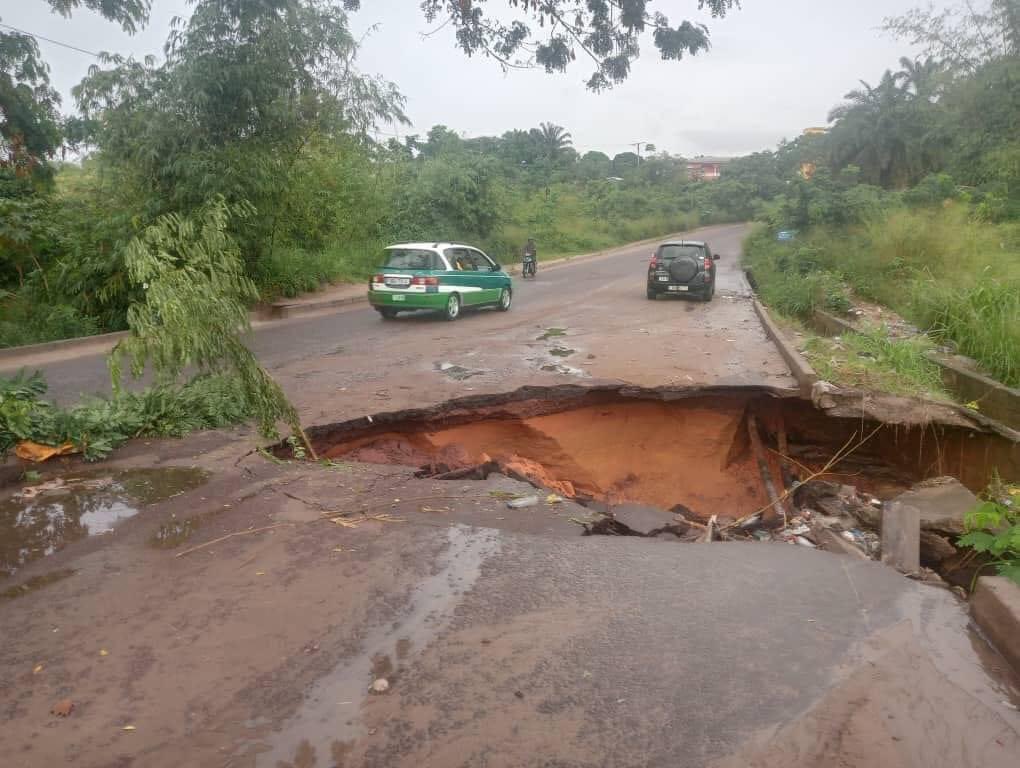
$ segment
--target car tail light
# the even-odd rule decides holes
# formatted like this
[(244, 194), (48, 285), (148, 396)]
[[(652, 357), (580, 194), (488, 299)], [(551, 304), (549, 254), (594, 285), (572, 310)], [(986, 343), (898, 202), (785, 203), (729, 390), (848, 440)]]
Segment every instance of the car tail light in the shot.
[(384, 276), (381, 274), (375, 274), (372, 279), (372, 283), (380, 283), (380, 284), (385, 282)]
[(649, 263), (649, 270), (655, 269), (659, 266), (659, 262), (657, 254), (653, 253), (652, 257)]
[(711, 271), (712, 265), (712, 261), (707, 255), (704, 259), (704, 271), (708, 272)]
[(440, 284), (440, 281), (438, 277), (426, 277), (416, 276), (412, 278), (411, 283), (413, 285), (436, 286)]

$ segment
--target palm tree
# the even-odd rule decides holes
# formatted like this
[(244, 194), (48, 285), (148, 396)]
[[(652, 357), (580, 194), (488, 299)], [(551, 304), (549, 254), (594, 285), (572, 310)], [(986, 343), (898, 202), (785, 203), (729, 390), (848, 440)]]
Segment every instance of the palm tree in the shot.
[(906, 57), (901, 57), (899, 61), (902, 69), (894, 75), (895, 81), (903, 83), (903, 89), (913, 94), (916, 98), (930, 103), (935, 101), (940, 94), (943, 84), (941, 76), (945, 66), (931, 57), (929, 57), (923, 61), (919, 59), (912, 60)]
[(887, 187), (902, 185), (915, 175), (918, 163), (916, 155), (921, 137), (914, 135), (916, 126), (915, 113), (908, 103), (911, 93), (899, 85), (899, 78), (888, 69), (876, 87), (862, 80), (862, 88), (853, 90), (845, 95), (846, 102), (830, 111), (829, 122), (836, 122), (831, 132), (833, 160), (836, 168), (851, 164), (860, 166), (864, 180)]
[(539, 131), (540, 139), (545, 151), (546, 156), (551, 160), (555, 160), (563, 151), (572, 146), (572, 139), (571, 134), (562, 127), (551, 123), (541, 122)]

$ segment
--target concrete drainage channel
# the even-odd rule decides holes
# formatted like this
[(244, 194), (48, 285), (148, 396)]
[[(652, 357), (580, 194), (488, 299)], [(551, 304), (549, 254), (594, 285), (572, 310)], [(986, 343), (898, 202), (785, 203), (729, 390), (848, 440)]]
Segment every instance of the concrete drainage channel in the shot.
[(957, 424), (890, 424), (858, 417), (834, 417), (789, 394), (758, 388), (654, 389), (568, 386), (524, 389), (503, 395), (463, 398), (431, 408), (382, 414), (309, 430), (320, 456), (332, 459), (416, 467), (419, 477), (462, 480), (500, 473), (532, 484), (536, 493), (507, 503), (513, 508), (569, 498), (585, 506), (589, 514), (576, 520), (586, 534), (653, 536), (682, 541), (752, 540), (779, 541), (876, 559), (882, 556), (879, 534), (884, 510), (919, 509), (920, 562), (898, 559), (892, 563), (919, 576), (966, 586), (979, 562), (956, 550), (955, 540), (963, 531), (961, 518), (996, 472), (1006, 478), (1018, 476), (1019, 448), (1006, 434)]

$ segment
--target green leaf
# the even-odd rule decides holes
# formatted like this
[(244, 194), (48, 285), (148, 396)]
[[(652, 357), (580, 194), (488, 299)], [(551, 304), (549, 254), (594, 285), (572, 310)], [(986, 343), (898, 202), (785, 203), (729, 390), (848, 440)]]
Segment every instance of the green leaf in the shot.
[(959, 538), (958, 543), (961, 546), (973, 548), (976, 552), (983, 552), (990, 551), (995, 542), (996, 537), (992, 534), (984, 531), (973, 531)]

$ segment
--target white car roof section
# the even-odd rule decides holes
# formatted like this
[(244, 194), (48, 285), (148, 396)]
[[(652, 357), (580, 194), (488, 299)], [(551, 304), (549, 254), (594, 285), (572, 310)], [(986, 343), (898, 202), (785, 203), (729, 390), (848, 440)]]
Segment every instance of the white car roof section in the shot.
[(666, 241), (660, 244), (661, 246), (670, 245), (683, 245), (704, 246), (707, 244), (703, 241), (693, 240), (680, 240), (676, 241)]
[(385, 250), (397, 249), (437, 250), (441, 251), (445, 249), (454, 247), (471, 248), (475, 250), (479, 250), (477, 247), (463, 244), (448, 242), (418, 242), (416, 243), (403, 243), (387, 246)]

